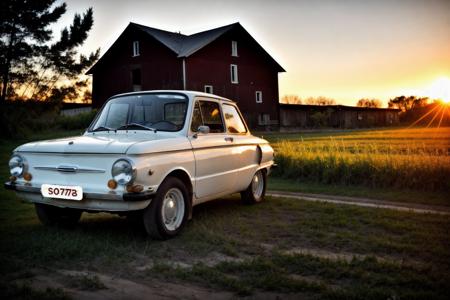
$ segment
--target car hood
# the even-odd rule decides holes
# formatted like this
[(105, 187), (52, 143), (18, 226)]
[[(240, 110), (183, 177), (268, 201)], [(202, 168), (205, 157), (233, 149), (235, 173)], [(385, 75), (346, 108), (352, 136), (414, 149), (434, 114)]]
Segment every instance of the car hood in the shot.
[(94, 153), (117, 154), (125, 154), (129, 148), (138, 143), (172, 138), (169, 136), (153, 133), (115, 134), (105, 134), (85, 135), (76, 137), (72, 137), (34, 142), (28, 143), (20, 146), (14, 151), (25, 152), (65, 153)]

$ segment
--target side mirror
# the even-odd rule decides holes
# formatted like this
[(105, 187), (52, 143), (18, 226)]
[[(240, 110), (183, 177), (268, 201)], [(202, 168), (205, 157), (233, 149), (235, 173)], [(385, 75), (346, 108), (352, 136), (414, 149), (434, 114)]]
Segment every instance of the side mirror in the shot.
[(199, 132), (197, 133), (206, 134), (210, 133), (210, 129), (209, 126), (201, 125), (203, 126), (199, 126), (197, 131)]

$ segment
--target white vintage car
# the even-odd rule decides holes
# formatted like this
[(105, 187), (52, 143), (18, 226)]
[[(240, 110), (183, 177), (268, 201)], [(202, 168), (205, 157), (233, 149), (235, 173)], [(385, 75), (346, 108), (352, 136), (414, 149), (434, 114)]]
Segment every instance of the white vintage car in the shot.
[(267, 176), (273, 164), (273, 150), (267, 141), (251, 135), (235, 103), (225, 98), (205, 93), (182, 91), (149, 91), (117, 95), (108, 100), (83, 136), (27, 143), (16, 148), (9, 162), (11, 177), (4, 187), (16, 191), (19, 196), (35, 204), (37, 214), (42, 224), (76, 224), (83, 212), (112, 212), (141, 218), (149, 236), (161, 239), (172, 237), (180, 231), (192, 214), (192, 208), (197, 204), (231, 194), (240, 192), (244, 203), (256, 203), (263, 200), (267, 184)]

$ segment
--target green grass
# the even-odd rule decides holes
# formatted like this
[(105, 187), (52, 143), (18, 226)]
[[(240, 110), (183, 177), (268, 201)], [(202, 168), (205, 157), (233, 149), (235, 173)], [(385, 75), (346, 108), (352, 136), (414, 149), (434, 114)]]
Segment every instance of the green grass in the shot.
[[(448, 216), (428, 215), (319, 203), (313, 203), (283, 199), (270, 199), (258, 206), (242, 206), (236, 197), (202, 205), (196, 208), (193, 219), (180, 237), (165, 242), (149, 240), (142, 232), (136, 231), (123, 218), (107, 215), (86, 215), (76, 229), (46, 228), (39, 224), (31, 206), (8, 200), (1, 203), (0, 260), (3, 275), (24, 272), (30, 268), (87, 270), (106, 273), (120, 274), (131, 279), (162, 278), (227, 290), (240, 295), (246, 295), (260, 292), (297, 293), (320, 298), (378, 298), (390, 295), (396, 295), (406, 299), (415, 294), (427, 299), (438, 298), (445, 294), (450, 278), (450, 245), (449, 236), (450, 220)], [(336, 254), (346, 254), (356, 257), (352, 263), (327, 257), (315, 256), (314, 251)], [(138, 271), (133, 266), (136, 261), (157, 263), (154, 268), (146, 271)], [(208, 266), (209, 257), (215, 253), (231, 260)], [(288, 254), (293, 249), (308, 249), (314, 254)], [(192, 267), (178, 268), (170, 265), (175, 262), (182, 263)]]
[(195, 265), (192, 269), (172, 268), (166, 265), (158, 265), (153, 268), (151, 273), (164, 278), (176, 277), (181, 280), (188, 280), (208, 285), (210, 287), (219, 287), (236, 292), (238, 295), (247, 296), (259, 290), (284, 293), (301, 293), (315, 298), (319, 294), (321, 299), (388, 299), (392, 298), (405, 299), (445, 299), (448, 278), (443, 278), (428, 267), (412, 267), (402, 263), (382, 262), (373, 257), (369, 257), (362, 259), (355, 258), (349, 261), (319, 258), (309, 255), (285, 255), (275, 254), (268, 257), (260, 257), (243, 262), (224, 262), (210, 268), (202, 264)]
[(372, 188), (364, 186), (348, 186), (336, 184), (329, 184), (291, 179), (286, 179), (281, 177), (271, 176), (269, 182), (268, 189), (270, 190), (294, 192), (320, 194), (335, 196), (342, 196), (366, 198), (376, 200), (396, 202), (411, 203), (444, 206), (450, 206), (450, 197), (448, 193), (444, 191), (440, 192), (431, 192), (402, 189), (384, 188)]
[[(279, 177), (296, 181), (312, 183), (317, 185), (363, 187), (375, 190), (405, 191), (410, 194), (414, 191), (422, 191), (418, 196), (426, 195), (424, 192), (437, 193), (430, 198), (439, 199), (450, 199), (450, 128), (417, 128), (413, 129), (397, 129), (369, 130), (363, 131), (286, 134), (272, 134), (264, 136), (271, 141), (276, 153), (276, 161), (280, 167), (273, 174)], [(426, 198), (418, 202), (416, 198), (413, 202), (427, 203)], [(442, 204), (443, 201), (438, 200), (433, 202)]]
[(43, 290), (39, 290), (31, 287), (27, 284), (21, 285), (14, 284), (4, 285), (0, 282), (0, 286), (2, 299), (39, 300), (66, 300), (71, 299), (63, 289), (57, 288), (47, 288)]
[[(148, 239), (142, 231), (137, 230), (123, 218), (107, 214), (84, 214), (79, 225), (72, 229), (42, 226), (37, 219), (32, 205), (23, 203), (11, 192), (0, 187), (0, 296), (6, 295), (10, 298), (27, 298), (29, 294), (45, 299), (66, 298), (65, 289), (98, 290), (104, 286), (95, 277), (71, 279), (63, 289), (35, 290), (26, 285), (18, 285), (17, 280), (34, 281), (35, 271), (51, 274), (56, 270), (72, 270), (117, 276), (140, 282), (158, 279), (175, 283), (198, 285), (221, 291), (230, 291), (239, 296), (252, 295), (257, 298), (273, 292), (281, 298), (287, 297), (321, 299), (444, 299), (450, 285), (450, 216), (423, 214), (340, 205), (271, 198), (257, 206), (242, 206), (237, 196), (199, 205), (194, 210), (193, 218), (179, 237), (163, 242)], [(1, 144), (0, 176), (3, 181), (8, 178), (7, 162), (11, 150), (22, 141), (8, 141)], [(58, 132), (50, 135), (59, 136), (64, 133)]]

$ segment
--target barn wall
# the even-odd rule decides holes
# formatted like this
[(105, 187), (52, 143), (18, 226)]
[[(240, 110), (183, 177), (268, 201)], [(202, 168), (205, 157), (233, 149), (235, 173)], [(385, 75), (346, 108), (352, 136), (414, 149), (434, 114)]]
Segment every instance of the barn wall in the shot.
[[(252, 128), (258, 126), (258, 115), (265, 114), (270, 115), (270, 119), (272, 124), (278, 123), (279, 117), (278, 72), (275, 66), (268, 57), (255, 42), (250, 39), (247, 34), (239, 30), (232, 30), (186, 59), (187, 83), (187, 88), (193, 90), (204, 91), (204, 85), (212, 85), (214, 94), (229, 98), (237, 102), (247, 121)], [(230, 65), (235, 63), (238, 67), (238, 84), (231, 83)], [(238, 44), (238, 57), (231, 56), (231, 44), (234, 39)], [(262, 103), (256, 103), (255, 91), (262, 91)]]
[[(106, 53), (101, 62), (96, 68), (93, 73), (93, 107), (99, 107), (110, 97), (116, 94), (134, 91), (132, 80), (132, 70), (137, 69), (141, 69), (141, 90), (164, 89), (182, 89), (182, 69), (181, 60), (177, 58), (176, 54), (162, 44), (143, 32), (130, 28), (125, 31), (111, 49)], [(132, 44), (135, 40), (139, 41), (140, 47), (140, 56), (132, 57)]]

